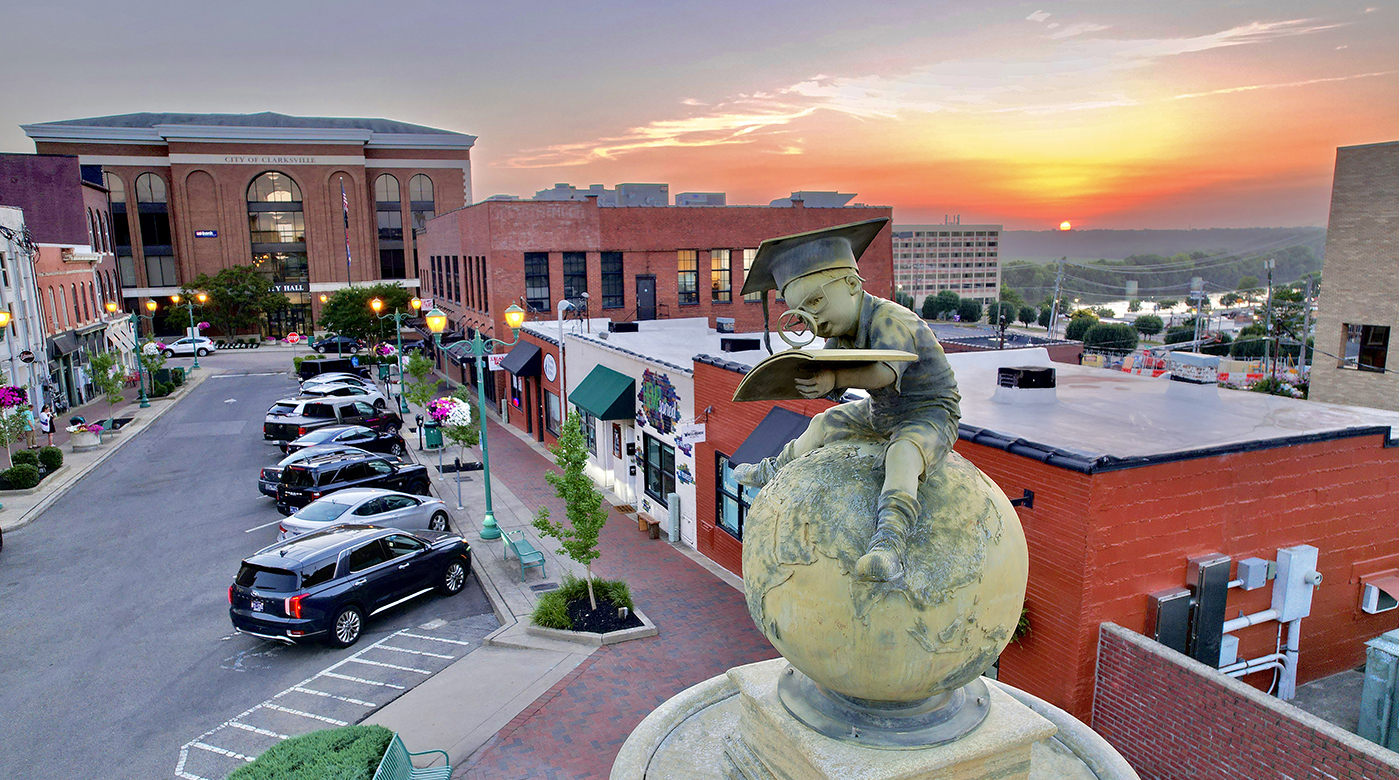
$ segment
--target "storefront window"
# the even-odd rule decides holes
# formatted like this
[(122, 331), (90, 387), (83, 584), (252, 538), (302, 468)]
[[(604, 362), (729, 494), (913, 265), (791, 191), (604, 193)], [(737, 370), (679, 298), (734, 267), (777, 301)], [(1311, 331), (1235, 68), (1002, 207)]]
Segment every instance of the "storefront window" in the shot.
[(713, 302), (731, 302), (731, 254), (729, 249), (718, 249), (710, 251), (711, 263), (711, 276), (712, 298)]
[(644, 469), (645, 493), (663, 504), (668, 502), (667, 495), (675, 491), (675, 477), (674, 448), (664, 444), (649, 435), (644, 435)]
[(751, 504), (758, 494), (758, 489), (739, 485), (736, 480), (727, 455), (716, 452), (716, 524), (742, 542), (743, 522)]
[(575, 406), (574, 411), (579, 416), (579, 420), (583, 436), (585, 440), (588, 451), (595, 456), (598, 454), (597, 449), (597, 435), (598, 419), (582, 408)]
[(697, 304), (699, 300), (698, 293), (699, 285), (698, 250), (678, 250), (678, 302), (682, 305)]
[(546, 401), (546, 430), (555, 436), (559, 435), (561, 428), (561, 408), (560, 397), (556, 394), (546, 390), (544, 393)]

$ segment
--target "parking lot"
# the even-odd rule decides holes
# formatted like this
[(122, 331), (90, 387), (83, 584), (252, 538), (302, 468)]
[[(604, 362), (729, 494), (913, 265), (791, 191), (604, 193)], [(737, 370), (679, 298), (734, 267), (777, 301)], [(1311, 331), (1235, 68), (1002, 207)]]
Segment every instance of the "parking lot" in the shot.
[(7, 715), (0, 736), (0, 778), (46, 778), (55, 776), (119, 778), (220, 778), (282, 737), (356, 721), (472, 650), (497, 624), (474, 576), (458, 596), (428, 595), (371, 619), (359, 644), (341, 651), (317, 645), (287, 647), (234, 633), (227, 615), (227, 589), (241, 559), (275, 540), (280, 513), (257, 489), (257, 471), (281, 455), (262, 440), (262, 415), (273, 402), (295, 392), (288, 352), (213, 354), (200, 363), (213, 374), (144, 432), (131, 439), (31, 524), (6, 534), (0, 566), (0, 705)]

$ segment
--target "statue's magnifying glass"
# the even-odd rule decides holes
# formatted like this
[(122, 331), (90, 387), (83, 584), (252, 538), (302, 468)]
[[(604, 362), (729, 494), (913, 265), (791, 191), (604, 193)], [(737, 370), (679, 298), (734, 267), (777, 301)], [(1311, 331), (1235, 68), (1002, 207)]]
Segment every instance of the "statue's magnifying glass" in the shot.
[[(791, 346), (800, 349), (810, 344), (816, 340), (815, 327), (815, 319), (809, 313), (796, 309), (788, 309), (778, 318), (778, 332), (781, 338)], [(805, 334), (805, 340), (801, 340)]]

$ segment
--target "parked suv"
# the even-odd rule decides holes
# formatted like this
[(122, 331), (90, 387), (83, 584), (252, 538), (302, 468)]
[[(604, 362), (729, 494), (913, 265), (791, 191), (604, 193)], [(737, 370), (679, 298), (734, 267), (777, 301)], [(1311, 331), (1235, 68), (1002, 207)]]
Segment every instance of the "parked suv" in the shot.
[(275, 404), (266, 414), (264, 428), (264, 440), (278, 442), (289, 442), (319, 428), (337, 425), (361, 425), (379, 431), (398, 431), (403, 424), (400, 416), (395, 412), (378, 409), (368, 402), (351, 398), (321, 398), (317, 399), (286, 399)]
[(351, 487), (381, 488), (418, 495), (429, 495), (430, 479), (426, 466), (410, 463), (396, 464), (384, 456), (372, 454), (336, 453), (312, 458), (284, 467), (281, 474), (276, 497), (279, 510), (288, 515), (327, 494)]
[(350, 646), (360, 638), (366, 618), (435, 589), (448, 596), (461, 592), (471, 570), (470, 545), (455, 532), (407, 531), (363, 525), (340, 525), (269, 546), (244, 560), (228, 592), (230, 617), (235, 630), (261, 638), (291, 644), (319, 636), (334, 647)]
[(359, 425), (350, 426), (330, 426), (314, 430), (292, 441), (280, 445), (284, 453), (291, 454), (300, 450), (323, 445), (339, 445), (353, 447), (368, 451), (390, 454), (398, 458), (406, 453), (406, 444), (397, 431), (378, 431)]

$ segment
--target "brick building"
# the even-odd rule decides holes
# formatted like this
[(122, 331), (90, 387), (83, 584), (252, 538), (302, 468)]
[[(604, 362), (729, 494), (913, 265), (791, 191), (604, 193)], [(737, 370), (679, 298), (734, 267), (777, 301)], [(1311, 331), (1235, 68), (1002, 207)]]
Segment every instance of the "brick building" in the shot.
[(318, 294), (358, 283), (392, 279), (412, 288), (417, 284), (412, 228), (471, 201), (470, 153), (475, 137), (391, 120), (286, 116), (279, 114), (167, 114), (141, 113), (24, 125), (40, 153), (76, 155), (91, 180), (104, 181), (110, 193), (113, 243), (127, 308), (135, 310), (142, 299), (153, 298), (165, 307), (168, 297), (202, 273), (213, 274), (231, 265), (257, 265), (291, 301), (290, 308), (267, 315), (263, 333), (276, 338), (292, 331), (306, 332), (319, 308)]
[[(4, 274), (33, 273), (32, 281), (39, 300), (37, 311), (47, 347), (35, 355), (40, 374), (31, 380), (43, 389), (43, 402), (59, 399), (69, 405), (81, 404), (97, 395), (87, 365), (90, 353), (108, 351), (106, 331), (118, 321), (105, 312), (105, 302), (120, 300), (122, 289), (115, 258), (107, 191), (92, 170), (84, 177), (77, 156), (0, 154), (0, 204), (22, 208), (27, 228), (38, 251), (32, 259), (10, 255), (16, 261), (12, 267), (0, 266)], [(11, 370), (12, 376), (22, 377), (28, 374)], [(23, 312), (10, 312), (23, 320)]]
[[(785, 206), (605, 206), (594, 196), (582, 201), (488, 200), (439, 216), (419, 236), (420, 293), (449, 315), (454, 327), (466, 332), (480, 329), (494, 335), (508, 333), (501, 313), (512, 303), (527, 309), (533, 318), (556, 319), (556, 306), (561, 300), (586, 301), (588, 315), (619, 321), (702, 317), (715, 327), (719, 318), (733, 319), (736, 330), (753, 331), (763, 327), (759, 296), (739, 296), (745, 272), (763, 239), (891, 215), (891, 208), (866, 206), (807, 208), (800, 196)], [(869, 290), (888, 298), (892, 290), (890, 234), (887, 228), (871, 245), (858, 264)], [(771, 306), (775, 321), (783, 306)]]
[(1400, 367), (1398, 347), (1400, 322), (1400, 198), (1400, 161), (1397, 142), (1338, 148), (1337, 153), (1315, 339), (1317, 350), (1311, 370), (1310, 397), (1316, 400), (1394, 410), (1400, 407), (1400, 385), (1395, 376)]
[(926, 297), (948, 289), (963, 298), (975, 300), (984, 305), (998, 301), (1000, 286), (999, 244), (1002, 224), (962, 224), (955, 222), (929, 225), (894, 225), (893, 241), (895, 283), (897, 288), (912, 296), (916, 305), (921, 305)]

